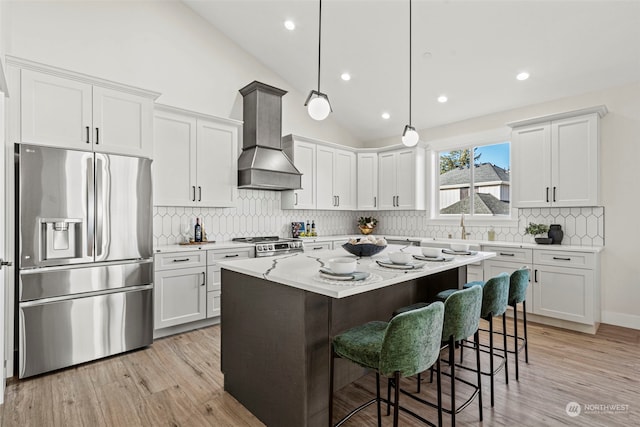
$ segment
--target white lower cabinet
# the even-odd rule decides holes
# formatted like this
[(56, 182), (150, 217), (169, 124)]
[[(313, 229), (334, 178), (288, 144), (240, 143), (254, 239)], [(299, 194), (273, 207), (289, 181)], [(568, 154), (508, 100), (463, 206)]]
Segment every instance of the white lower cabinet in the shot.
[(331, 241), (324, 241), (320, 242), (304, 242), (304, 251), (307, 252), (311, 252), (323, 250), (329, 250), (333, 249), (333, 242)]
[[(206, 315), (206, 262), (202, 252), (188, 252), (166, 253), (156, 255), (155, 260), (154, 295), (154, 329), (159, 329), (204, 319)], [(198, 265), (189, 267), (189, 264), (193, 265), (196, 259)]]
[(484, 261), (484, 276), (485, 280), (504, 272), (511, 273), (525, 265), (530, 268), (530, 285), (527, 290), (527, 312), (542, 316), (594, 326), (600, 322), (598, 274), (598, 255), (593, 253), (538, 249), (531, 249), (485, 246), (483, 251), (496, 252), (497, 256)]
[(155, 264), (154, 293), (154, 329), (157, 330), (185, 324), (196, 321), (220, 316), (221, 296), (221, 269), (218, 262), (226, 260), (249, 258), (254, 256), (254, 247), (248, 247), (190, 251), (156, 254), (154, 260)]

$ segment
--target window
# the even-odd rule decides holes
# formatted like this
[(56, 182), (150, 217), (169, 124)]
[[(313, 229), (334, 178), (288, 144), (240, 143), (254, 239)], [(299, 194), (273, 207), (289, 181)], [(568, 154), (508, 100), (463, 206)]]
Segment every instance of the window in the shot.
[(444, 218), (450, 215), (457, 215), (463, 214), (475, 217), (510, 217), (510, 142), (499, 143), (458, 148), (437, 153), (439, 168), (438, 181), (436, 185), (437, 193), (435, 200), (438, 205), (435, 211), (439, 217)]

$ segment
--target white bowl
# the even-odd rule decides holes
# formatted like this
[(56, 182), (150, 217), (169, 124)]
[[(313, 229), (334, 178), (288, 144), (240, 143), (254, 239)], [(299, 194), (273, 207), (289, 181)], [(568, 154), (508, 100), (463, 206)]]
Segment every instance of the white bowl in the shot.
[(357, 261), (355, 258), (343, 257), (333, 258), (328, 261), (330, 269), (333, 273), (340, 274), (346, 274), (353, 273), (356, 269)]
[(441, 256), (442, 252), (442, 248), (436, 247), (421, 247), (422, 253), (424, 256), (429, 257), (436, 258)]
[(460, 243), (452, 243), (451, 242), (450, 247), (453, 251), (461, 252), (465, 252), (469, 251), (470, 244)]
[(392, 263), (397, 264), (408, 264), (412, 259), (412, 254), (408, 252), (390, 252), (388, 255)]

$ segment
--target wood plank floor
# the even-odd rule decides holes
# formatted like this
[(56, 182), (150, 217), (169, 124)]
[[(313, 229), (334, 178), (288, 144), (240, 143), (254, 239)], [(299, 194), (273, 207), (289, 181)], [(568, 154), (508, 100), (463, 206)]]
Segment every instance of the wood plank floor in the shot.
[[(223, 389), (223, 377), (220, 371), (220, 326), (214, 326), (158, 340), (149, 348), (22, 381), (10, 380), (7, 386), (5, 404), (0, 407), (0, 426), (261, 426), (260, 422)], [(473, 403), (457, 417), (458, 425), (479, 426), (633, 426), (640, 425), (640, 331), (603, 325), (595, 336), (577, 333), (530, 323), (530, 364), (525, 364), (521, 353), (520, 382), (515, 382), (513, 360), (509, 363), (510, 381), (506, 386), (503, 371), (496, 377), (496, 406), (492, 409), (489, 403), (489, 379), (483, 376), (484, 423), (478, 423), (478, 404)], [(375, 383), (373, 375), (369, 375), (336, 393), (336, 416), (341, 416), (360, 403), (371, 398)], [(375, 425), (375, 407), (371, 406), (347, 422), (347, 426)], [(434, 410), (416, 405), (403, 396), (400, 401), (430, 419), (436, 420)], [(569, 401), (581, 404), (581, 413), (574, 417), (568, 416), (565, 409)], [(434, 397), (434, 385), (424, 381), (422, 396)], [(402, 413), (401, 426), (423, 425)], [(415, 388), (415, 380), (407, 379), (401, 384), (410, 391)], [(448, 402), (448, 379), (443, 379), (444, 401)], [(383, 426), (392, 425), (392, 417), (384, 417)], [(465, 360), (473, 362), (473, 353), (467, 350)], [(459, 386), (460, 398), (469, 391)], [(475, 378), (473, 373), (464, 373), (471, 381)], [(449, 425), (449, 416), (444, 416), (445, 425)]]

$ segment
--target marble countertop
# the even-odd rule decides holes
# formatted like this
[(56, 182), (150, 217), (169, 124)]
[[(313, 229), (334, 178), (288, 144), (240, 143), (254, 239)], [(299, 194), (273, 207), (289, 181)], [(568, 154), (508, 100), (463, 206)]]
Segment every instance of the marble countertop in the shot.
[(206, 243), (195, 245), (182, 245), (176, 244), (172, 245), (158, 246), (154, 247), (154, 253), (160, 253), (181, 252), (203, 250), (230, 249), (250, 247), (254, 247), (255, 245), (250, 243), (223, 241), (224, 242)]
[(388, 259), (388, 253), (405, 247), (404, 251), (417, 255), (421, 255), (420, 247), (407, 247), (400, 245), (388, 245), (384, 251), (372, 257), (363, 257), (358, 259), (357, 271), (370, 273), (369, 277), (362, 281), (341, 282), (322, 278), (319, 273), (319, 268), (324, 266), (328, 267), (328, 260), (335, 257), (351, 256), (341, 248), (310, 253), (298, 253), (279, 256), (225, 261), (218, 263), (222, 268), (304, 290), (335, 298), (342, 298), (362, 293), (469, 264), (478, 262), (496, 255), (491, 252), (478, 252), (472, 255), (459, 255), (446, 262), (422, 262), (423, 266), (414, 270), (400, 270), (384, 268), (376, 264), (376, 260), (383, 260)]

